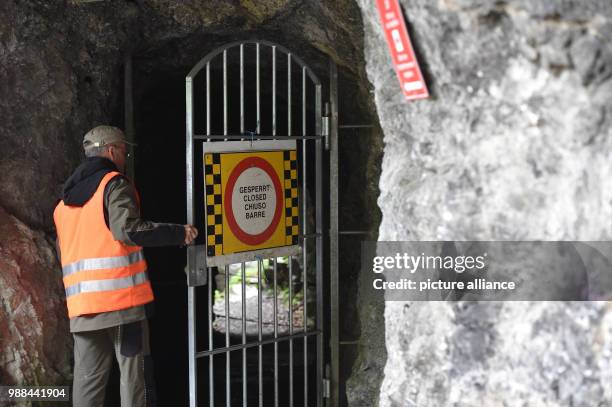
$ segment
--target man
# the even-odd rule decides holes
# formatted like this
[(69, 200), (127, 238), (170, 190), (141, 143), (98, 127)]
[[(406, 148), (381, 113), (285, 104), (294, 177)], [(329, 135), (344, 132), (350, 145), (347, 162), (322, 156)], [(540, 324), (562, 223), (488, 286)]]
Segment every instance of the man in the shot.
[(65, 183), (62, 198), (54, 212), (71, 331), (74, 338), (74, 365), (73, 399), (74, 406), (92, 407), (103, 406), (106, 385), (113, 359), (117, 358), (121, 376), (121, 406), (150, 406), (155, 404), (155, 393), (152, 381), (152, 370), (145, 305), (151, 303), (154, 299), (142, 250), (142, 246), (188, 245), (196, 238), (198, 230), (190, 225), (155, 223), (140, 219), (139, 198), (132, 184), (124, 175), (128, 142), (120, 129), (110, 126), (97, 126), (85, 135), (83, 143), (86, 158)]

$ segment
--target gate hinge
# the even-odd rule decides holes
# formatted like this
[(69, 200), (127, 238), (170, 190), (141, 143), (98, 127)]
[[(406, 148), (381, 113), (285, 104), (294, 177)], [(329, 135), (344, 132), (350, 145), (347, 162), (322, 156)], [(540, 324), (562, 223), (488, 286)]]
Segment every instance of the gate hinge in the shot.
[(331, 398), (331, 380), (329, 379), (324, 378), (323, 381), (323, 397), (326, 398)]
[(322, 121), (321, 132), (323, 137), (324, 135), (325, 143), (325, 149), (327, 150), (329, 149), (330, 121), (330, 117), (328, 116), (322, 116)]
[(329, 144), (330, 132), (330, 106), (329, 102), (326, 102), (324, 106), (324, 115), (322, 116), (321, 131), (322, 135), (324, 136), (325, 144), (325, 150), (329, 150), (330, 142)]

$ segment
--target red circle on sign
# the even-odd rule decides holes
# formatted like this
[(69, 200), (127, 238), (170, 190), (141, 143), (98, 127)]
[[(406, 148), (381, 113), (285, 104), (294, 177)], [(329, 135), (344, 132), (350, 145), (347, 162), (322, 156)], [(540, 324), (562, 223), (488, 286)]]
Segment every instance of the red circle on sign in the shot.
[[(265, 160), (259, 157), (249, 157), (242, 160), (232, 171), (229, 176), (226, 186), (224, 201), (224, 208), (229, 227), (234, 234), (241, 242), (251, 245), (257, 245), (262, 243), (271, 237), (280, 221), (283, 205), (283, 200), (281, 194), (281, 186), (280, 181), (273, 167)], [(273, 182), (276, 194), (276, 206), (273, 218), (271, 224), (262, 232), (258, 234), (250, 234), (244, 231), (238, 224), (233, 214), (232, 201), (233, 189), (238, 178), (243, 171), (253, 167), (257, 167), (265, 171)]]

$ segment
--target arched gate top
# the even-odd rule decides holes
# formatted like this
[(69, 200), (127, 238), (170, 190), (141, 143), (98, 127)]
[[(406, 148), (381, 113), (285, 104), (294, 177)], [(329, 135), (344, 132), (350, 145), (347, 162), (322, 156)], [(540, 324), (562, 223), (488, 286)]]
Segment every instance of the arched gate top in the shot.
[(315, 85), (320, 85), (321, 81), (310, 67), (298, 56), (285, 47), (270, 41), (262, 40), (243, 40), (241, 41), (237, 41), (226, 44), (210, 52), (196, 64), (188, 74), (186, 78), (187, 82), (193, 80), (206, 65), (206, 64), (225, 51), (238, 46), (250, 44), (257, 45), (262, 45), (275, 48), (280, 51), (288, 55), (291, 55), (292, 61), (296, 63), (300, 66), (305, 69), (308, 76)]

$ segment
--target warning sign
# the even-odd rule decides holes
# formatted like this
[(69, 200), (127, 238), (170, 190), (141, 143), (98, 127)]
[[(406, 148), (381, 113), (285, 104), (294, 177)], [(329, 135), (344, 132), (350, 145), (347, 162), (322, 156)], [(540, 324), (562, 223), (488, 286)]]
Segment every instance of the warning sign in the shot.
[[(230, 151), (206, 152), (209, 148), (223, 149), (222, 145), (236, 149), (240, 145), (245, 146), (244, 142), (218, 142), (204, 148), (204, 171), (206, 187), (207, 252), (209, 258), (220, 256), (226, 258), (230, 255), (266, 249), (297, 245), (299, 232), (299, 215), (297, 156), (294, 141), (292, 149), (271, 151)], [(240, 260), (230, 256), (228, 261), (245, 261), (243, 255)], [(211, 259), (208, 264), (219, 263)]]
[(277, 229), (281, 218), (283, 205), (281, 184), (279, 176), (273, 165), (280, 157), (282, 161), (282, 152), (275, 153), (259, 153), (258, 157), (248, 154), (238, 154), (239, 161), (229, 173), (224, 190), (224, 211), (228, 226), (233, 235), (242, 243), (252, 246), (257, 246), (269, 240)]

